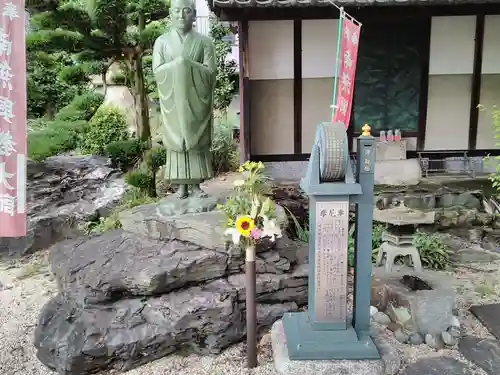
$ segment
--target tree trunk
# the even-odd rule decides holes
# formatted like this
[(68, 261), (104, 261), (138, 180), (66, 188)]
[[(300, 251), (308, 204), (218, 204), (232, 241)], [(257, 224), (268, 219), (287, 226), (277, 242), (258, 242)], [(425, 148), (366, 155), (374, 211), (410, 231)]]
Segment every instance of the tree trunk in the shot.
[(136, 100), (136, 112), (138, 128), (137, 129), (137, 134), (140, 139), (144, 141), (149, 141), (151, 136), (150, 126), (149, 119), (149, 112), (146, 92), (144, 82), (144, 75), (141, 54), (134, 56), (134, 88)]
[(106, 81), (107, 69), (105, 72), (101, 73), (102, 81), (103, 93), (104, 97), (106, 96), (107, 92), (107, 79)]

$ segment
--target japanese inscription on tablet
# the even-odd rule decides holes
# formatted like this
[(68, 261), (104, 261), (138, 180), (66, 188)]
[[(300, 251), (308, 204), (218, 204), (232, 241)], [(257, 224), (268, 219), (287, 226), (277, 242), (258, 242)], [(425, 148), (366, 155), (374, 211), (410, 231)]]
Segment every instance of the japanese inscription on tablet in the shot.
[(316, 202), (315, 254), (315, 321), (319, 323), (345, 323), (347, 314), (347, 278), (349, 215), (349, 201), (339, 201), (335, 202)]

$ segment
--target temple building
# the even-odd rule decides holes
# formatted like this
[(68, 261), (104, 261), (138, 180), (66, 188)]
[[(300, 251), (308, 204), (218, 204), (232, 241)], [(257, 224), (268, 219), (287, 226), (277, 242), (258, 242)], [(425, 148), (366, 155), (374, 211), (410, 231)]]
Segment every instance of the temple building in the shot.
[[(500, 104), (500, 0), (465, 0), (455, 1), (429, 0), (392, 0), (360, 1), (344, 0), (336, 3), (362, 23), (353, 110), (348, 131), (351, 151), (362, 126), (367, 122), (372, 128), (372, 134), (376, 136), (380, 130), (400, 129), (406, 142), (406, 158), (458, 156), (481, 158), (485, 155), (498, 153), (493, 135), (492, 107)], [(238, 22), (240, 57), (241, 142), (242, 158), (273, 162), (307, 161), (314, 139), (316, 124), (330, 120), (336, 60), (339, 10), (328, 1), (248, 0), (212, 0), (211, 9), (224, 20)]]

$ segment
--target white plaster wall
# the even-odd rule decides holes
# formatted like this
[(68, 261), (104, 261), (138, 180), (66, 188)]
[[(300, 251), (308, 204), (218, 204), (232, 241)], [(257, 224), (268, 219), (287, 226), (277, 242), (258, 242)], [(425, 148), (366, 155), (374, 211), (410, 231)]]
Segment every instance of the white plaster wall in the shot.
[(196, 13), (197, 17), (208, 17), (210, 14), (210, 12), (208, 4), (206, 0), (197, 0), (195, 1), (196, 7)]
[(449, 17), (432, 17), (429, 75), (455, 74), (471, 74), (473, 70), (474, 40), (475, 34), (476, 16), (453, 16)]
[(459, 150), (468, 148), (468, 141), (470, 106), (471, 86), (471, 74), (464, 74), (462, 75), (433, 75), (429, 76), (428, 100), (425, 150)]
[(294, 133), (293, 129), (294, 125), (293, 96), (293, 80), (281, 80), (257, 80), (252, 82), (252, 86), (250, 102), (251, 153), (255, 155), (270, 154), (294, 154)]
[(482, 74), (500, 74), (500, 15), (487, 15), (485, 18), (485, 27), (483, 48)]
[(339, 19), (327, 19), (323, 20), (302, 20), (302, 79), (313, 78), (334, 77), (336, 64), (338, 29)]
[(254, 80), (293, 79), (294, 75), (293, 50), (293, 20), (285, 21), (249, 21), (249, 47), (249, 79)]
[(475, 38), (476, 16), (452, 16), (448, 17), (432, 17), (430, 55), (429, 78), (425, 150), (447, 149), (452, 150), (467, 149), (468, 147), (471, 83), (473, 68)]
[(494, 133), (492, 113), (493, 107), (496, 106), (500, 109), (500, 74), (487, 74), (482, 76), (481, 83), (480, 102), (483, 109), (479, 112), (478, 127), (478, 132), (476, 144), (476, 149), (491, 149), (498, 148), (495, 144), (499, 141), (494, 138)]
[(331, 78), (311, 78), (302, 80), (302, 152), (307, 153), (311, 151), (314, 140), (316, 129), (318, 123), (331, 120), (331, 110), (333, 91), (333, 77)]

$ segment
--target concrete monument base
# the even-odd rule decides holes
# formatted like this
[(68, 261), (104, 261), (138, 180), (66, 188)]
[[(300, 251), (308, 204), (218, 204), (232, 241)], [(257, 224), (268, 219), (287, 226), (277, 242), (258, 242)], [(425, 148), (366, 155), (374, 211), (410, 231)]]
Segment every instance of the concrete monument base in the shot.
[(377, 349), (369, 335), (360, 336), (350, 324), (346, 326), (344, 323), (342, 327), (335, 327), (335, 324), (327, 323), (325, 329), (314, 328), (307, 312), (300, 313), (289, 313), (284, 315), (283, 320), (283, 325), (286, 336), (288, 355), (291, 360), (335, 360), (348, 359), (352, 360), (367, 359), (379, 359), (380, 356)]
[(271, 334), (274, 364), (278, 373), (282, 375), (332, 375), (336, 374), (349, 375), (392, 375), (396, 374), (400, 367), (400, 359), (394, 348), (381, 340), (374, 338), (374, 341), (381, 356), (381, 359), (367, 360), (291, 360), (288, 353), (288, 348), (282, 320), (278, 320), (272, 327)]

